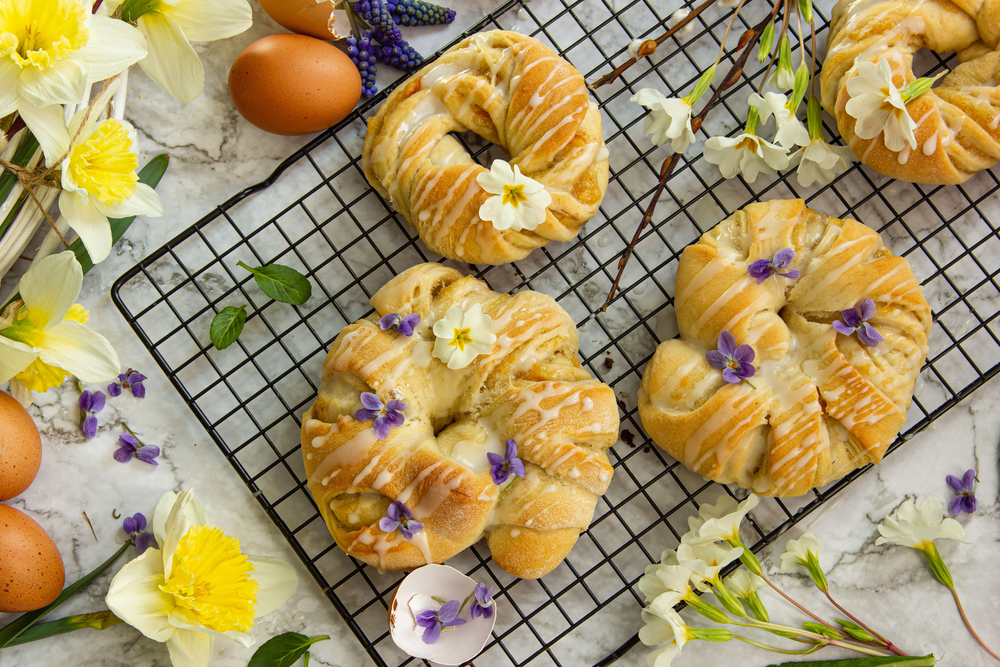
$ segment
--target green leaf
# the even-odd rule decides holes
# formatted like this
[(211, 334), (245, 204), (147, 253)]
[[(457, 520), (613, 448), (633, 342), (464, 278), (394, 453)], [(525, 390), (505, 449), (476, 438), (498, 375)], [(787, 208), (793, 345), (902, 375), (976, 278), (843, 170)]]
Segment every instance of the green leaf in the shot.
[(236, 341), (243, 330), (247, 315), (245, 305), (237, 307), (231, 306), (225, 308), (213, 318), (210, 328), (210, 338), (214, 347), (219, 350), (223, 350)]
[(878, 667), (893, 666), (918, 667), (933, 667), (937, 661), (932, 654), (925, 656), (892, 656), (857, 658), (817, 661), (797, 661), (773, 664), (768, 667), (783, 667), (787, 666), (802, 667)]
[(329, 636), (320, 636), (311, 638), (298, 633), (289, 632), (274, 637), (260, 646), (254, 654), (247, 667), (290, 667), (304, 655), (312, 644), (330, 639)]
[(121, 6), (122, 13), (121, 16), (122, 20), (128, 23), (133, 23), (145, 14), (157, 9), (161, 4), (159, 0), (125, 0)]
[(73, 584), (67, 586), (53, 602), (41, 609), (23, 614), (0, 630), (0, 649), (5, 648), (17, 637), (45, 616), (78, 592), (87, 586), (118, 559), (133, 542), (128, 541), (110, 558), (93, 571)]
[[(39, 145), (36, 139), (29, 131), (23, 139), (21, 144), (17, 149), (11, 159), (11, 163), (21, 167), (25, 167), (33, 156)], [(0, 201), (4, 201), (13, 188), (17, 180), (16, 176), (12, 172), (4, 170), (0, 177)]]
[(291, 267), (278, 264), (271, 264), (261, 267), (253, 268), (239, 261), (238, 265), (253, 274), (255, 281), (266, 295), (277, 301), (294, 305), (300, 305), (306, 302), (311, 295), (311, 285), (307, 278)]

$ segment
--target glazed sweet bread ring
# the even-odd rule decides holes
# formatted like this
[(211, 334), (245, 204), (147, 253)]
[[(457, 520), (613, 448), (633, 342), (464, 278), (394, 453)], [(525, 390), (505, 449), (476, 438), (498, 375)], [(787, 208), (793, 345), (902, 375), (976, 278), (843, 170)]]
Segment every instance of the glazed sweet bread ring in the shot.
[[(414, 74), (387, 98), (369, 123), (362, 154), (363, 170), (369, 182), (417, 231), (429, 249), (454, 260), (495, 265), (519, 260), (550, 241), (568, 241), (577, 235), (580, 227), (596, 213), (608, 185), (609, 155), (602, 137), (600, 112), (588, 94), (582, 74), (536, 39), (508, 31), (489, 31), (469, 37)], [(477, 183), (477, 176), (485, 171), (450, 133), (471, 131), (504, 149), (523, 174), (543, 184), (552, 198), (545, 220), (534, 230), (498, 230), (478, 217), (479, 208), (490, 195)]]
[[(662, 448), (697, 473), (721, 483), (735, 483), (762, 495), (796, 496), (826, 484), (869, 462), (878, 462), (905, 421), (916, 379), (926, 356), (932, 314), (907, 260), (892, 255), (877, 233), (856, 221), (836, 219), (806, 208), (801, 199), (754, 204), (729, 217), (684, 250), (677, 269), (675, 305), (680, 338), (662, 343), (645, 369), (639, 394), (639, 411), (646, 432)], [(753, 378), (729, 384), (706, 360), (706, 352), (714, 349), (723, 330), (755, 350)], [(885, 340), (874, 348), (837, 332), (831, 324), (866, 298), (875, 301), (876, 311), (871, 323)], [(759, 283), (749, 272), (750, 264), (791, 248), (799, 278), (771, 276)]]
[[(840, 0), (833, 11), (828, 49), (821, 75), (823, 108), (836, 117), (840, 133), (862, 163), (892, 178), (926, 184), (959, 184), (1000, 161), (1000, 0)], [(856, 120), (845, 109), (850, 98), (846, 83), (858, 73), (857, 63), (863, 60), (878, 63), (885, 58), (893, 72), (893, 83), (900, 89), (915, 79), (912, 66), (914, 54), (924, 48), (943, 54), (956, 52), (960, 64), (933, 88), (907, 103), (907, 111), (915, 123), (916, 148), (908, 144), (899, 152), (886, 147), (883, 133), (872, 139), (860, 139), (855, 133)]]
[[(441, 563), (486, 536), (494, 561), (511, 574), (528, 579), (542, 576), (562, 562), (592, 518), (598, 496), (608, 488), (613, 470), (604, 451), (617, 440), (618, 409), (613, 390), (590, 376), (579, 364), (577, 330), (566, 312), (552, 298), (527, 290), (511, 296), (494, 293), (478, 280), (438, 264), (422, 264), (396, 277), (371, 298), (377, 315), (346, 327), (334, 342), (324, 364), (322, 383), (315, 403), (303, 416), (302, 445), (309, 487), (338, 546), (349, 555), (384, 570), (409, 570), (431, 563)], [(466, 310), (477, 303), (491, 317), (497, 342), (463, 369), (452, 369), (433, 356), (433, 325), (452, 305)], [(355, 420), (362, 392), (374, 392), (385, 404), (394, 399), (406, 403), (405, 421), (380, 441), (369, 422)], [(527, 474), (499, 487), (491, 476), (487, 453), (503, 454), (506, 440), (515, 440)], [(425, 527), (410, 540), (379, 528), (391, 502), (403, 502)], [(410, 336), (380, 329), (378, 318), (389, 313), (420, 314), (421, 320)]]

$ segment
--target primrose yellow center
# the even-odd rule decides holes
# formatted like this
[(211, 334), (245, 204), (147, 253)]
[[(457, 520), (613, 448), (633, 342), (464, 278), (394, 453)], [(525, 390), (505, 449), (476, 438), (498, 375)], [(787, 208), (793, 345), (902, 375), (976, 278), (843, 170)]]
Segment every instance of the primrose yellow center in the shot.
[(194, 526), (179, 541), (173, 556), (170, 578), (159, 589), (173, 597), (176, 605), (188, 611), (195, 623), (218, 632), (234, 631), (248, 632), (253, 626), (258, 585), (250, 576), (253, 567), (245, 555), (241, 553), (239, 540), (226, 534), (218, 527)]
[(80, 143), (74, 147), (68, 161), (68, 168), (77, 186), (85, 190), (103, 204), (109, 206), (119, 204), (131, 198), (135, 191), (138, 178), (135, 171), (138, 166), (138, 156), (131, 150), (132, 142), (124, 126), (116, 120), (109, 119), (101, 123), (86, 141)]
[(517, 209), (521, 203), (525, 202), (528, 198), (524, 193), (524, 184), (514, 185), (505, 184), (503, 187), (504, 194), (502, 200), (502, 205), (510, 205)]
[(85, 46), (89, 38), (89, 32), (86, 26), (87, 11), (79, 0), (0, 0), (0, 57), (8, 57), (22, 69), (29, 68), (44, 70)]
[(755, 154), (759, 152), (759, 143), (753, 136), (745, 136), (736, 146), (736, 150), (741, 150), (748, 149)]
[(448, 345), (458, 347), (460, 351), (464, 351), (465, 347), (473, 342), (471, 335), (471, 328), (453, 328), (453, 337)]

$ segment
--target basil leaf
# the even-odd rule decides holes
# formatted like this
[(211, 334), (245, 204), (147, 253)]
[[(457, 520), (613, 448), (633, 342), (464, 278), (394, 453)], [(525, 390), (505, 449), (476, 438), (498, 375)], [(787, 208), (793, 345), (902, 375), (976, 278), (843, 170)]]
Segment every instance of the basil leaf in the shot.
[(328, 635), (311, 638), (298, 633), (289, 632), (274, 637), (260, 646), (254, 654), (247, 667), (290, 667), (304, 655), (312, 644), (330, 639)]
[(271, 264), (261, 267), (253, 268), (239, 261), (238, 265), (253, 274), (256, 283), (266, 295), (277, 301), (294, 305), (299, 305), (305, 303), (311, 295), (311, 285), (307, 278), (291, 267), (278, 264)]
[(933, 667), (937, 661), (933, 655), (921, 656), (893, 656), (857, 658), (820, 661), (796, 661), (769, 665), (769, 667), (868, 667), (888, 667), (892, 666), (907, 667)]
[(210, 329), (210, 338), (213, 345), (217, 350), (222, 350), (228, 347), (237, 340), (243, 329), (247, 317), (246, 306), (235, 307), (230, 306), (225, 308), (213, 318)]

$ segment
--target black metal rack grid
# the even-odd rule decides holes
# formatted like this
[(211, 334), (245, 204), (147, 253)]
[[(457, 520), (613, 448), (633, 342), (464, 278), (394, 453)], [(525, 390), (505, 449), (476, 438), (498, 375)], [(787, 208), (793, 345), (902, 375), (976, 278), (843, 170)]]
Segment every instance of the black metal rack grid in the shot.
[[(926, 187), (895, 182), (856, 166), (827, 187), (800, 188), (791, 172), (775, 179), (725, 181), (700, 156), (701, 135), (668, 185), (651, 226), (638, 243), (617, 297), (606, 313), (599, 313), (623, 252), (655, 188), (659, 164), (668, 153), (641, 136), (642, 111), (628, 99), (639, 88), (653, 86), (670, 95), (685, 94), (714, 58), (731, 11), (711, 8), (695, 21), (693, 33), (672, 38), (617, 82), (593, 92), (603, 112), (604, 132), (611, 156), (611, 182), (600, 212), (572, 243), (551, 243), (517, 264), (495, 267), (455, 266), (480, 276), (499, 292), (530, 288), (554, 296), (580, 326), (581, 356), (588, 369), (619, 392), (623, 438), (609, 452), (616, 472), (590, 526), (563, 565), (539, 581), (517, 580), (493, 565), (482, 542), (448, 562), (499, 589), (500, 610), (495, 632), (475, 665), (581, 665), (596, 662), (625, 644), (640, 626), (637, 580), (664, 548), (675, 546), (700, 503), (713, 500), (720, 489), (689, 472), (646, 440), (637, 416), (636, 393), (643, 368), (657, 343), (677, 334), (672, 305), (673, 278), (681, 249), (736, 209), (759, 199), (798, 197), (838, 217), (851, 216), (877, 229), (895, 253), (908, 257), (932, 307), (935, 323), (928, 356), (904, 430), (891, 452), (1000, 371), (1000, 283), (1000, 196), (996, 172), (983, 172), (960, 187)], [(327, 347), (343, 326), (370, 312), (368, 297), (395, 274), (418, 262), (439, 260), (369, 187), (358, 164), (367, 119), (386, 95), (386, 90), (285, 160), (268, 179), (236, 195), (121, 277), (113, 287), (114, 302), (379, 666), (418, 663), (397, 650), (387, 633), (385, 608), (401, 575), (381, 575), (342, 554), (332, 542), (306, 486), (299, 445), (299, 417), (313, 399)], [(593, 80), (627, 58), (624, 50), (632, 39), (656, 37), (678, 3), (665, 0), (558, 0), (524, 3), (511, 0), (467, 32), (502, 27), (537, 36)], [(754, 513), (745, 537), (758, 551), (865, 472), (860, 470), (801, 499), (765, 500)], [(269, 301), (236, 262), (289, 264), (309, 275), (314, 296), (299, 308)], [(740, 84), (727, 91), (704, 127), (712, 135), (737, 132), (745, 115), (748, 80), (759, 80), (763, 69), (752, 57)], [(213, 315), (226, 306), (248, 304), (247, 325), (238, 343), (221, 352), (211, 347), (207, 333)], [(752, 0), (744, 9), (726, 44), (734, 52), (741, 31), (760, 20), (770, 3)], [(816, 2), (819, 51), (823, 52), (831, 1)], [(476, 137), (460, 137), (481, 163), (500, 155)], [(930, 54), (919, 61), (930, 72), (955, 63)], [(606, 623), (612, 617), (634, 617), (634, 624)]]

